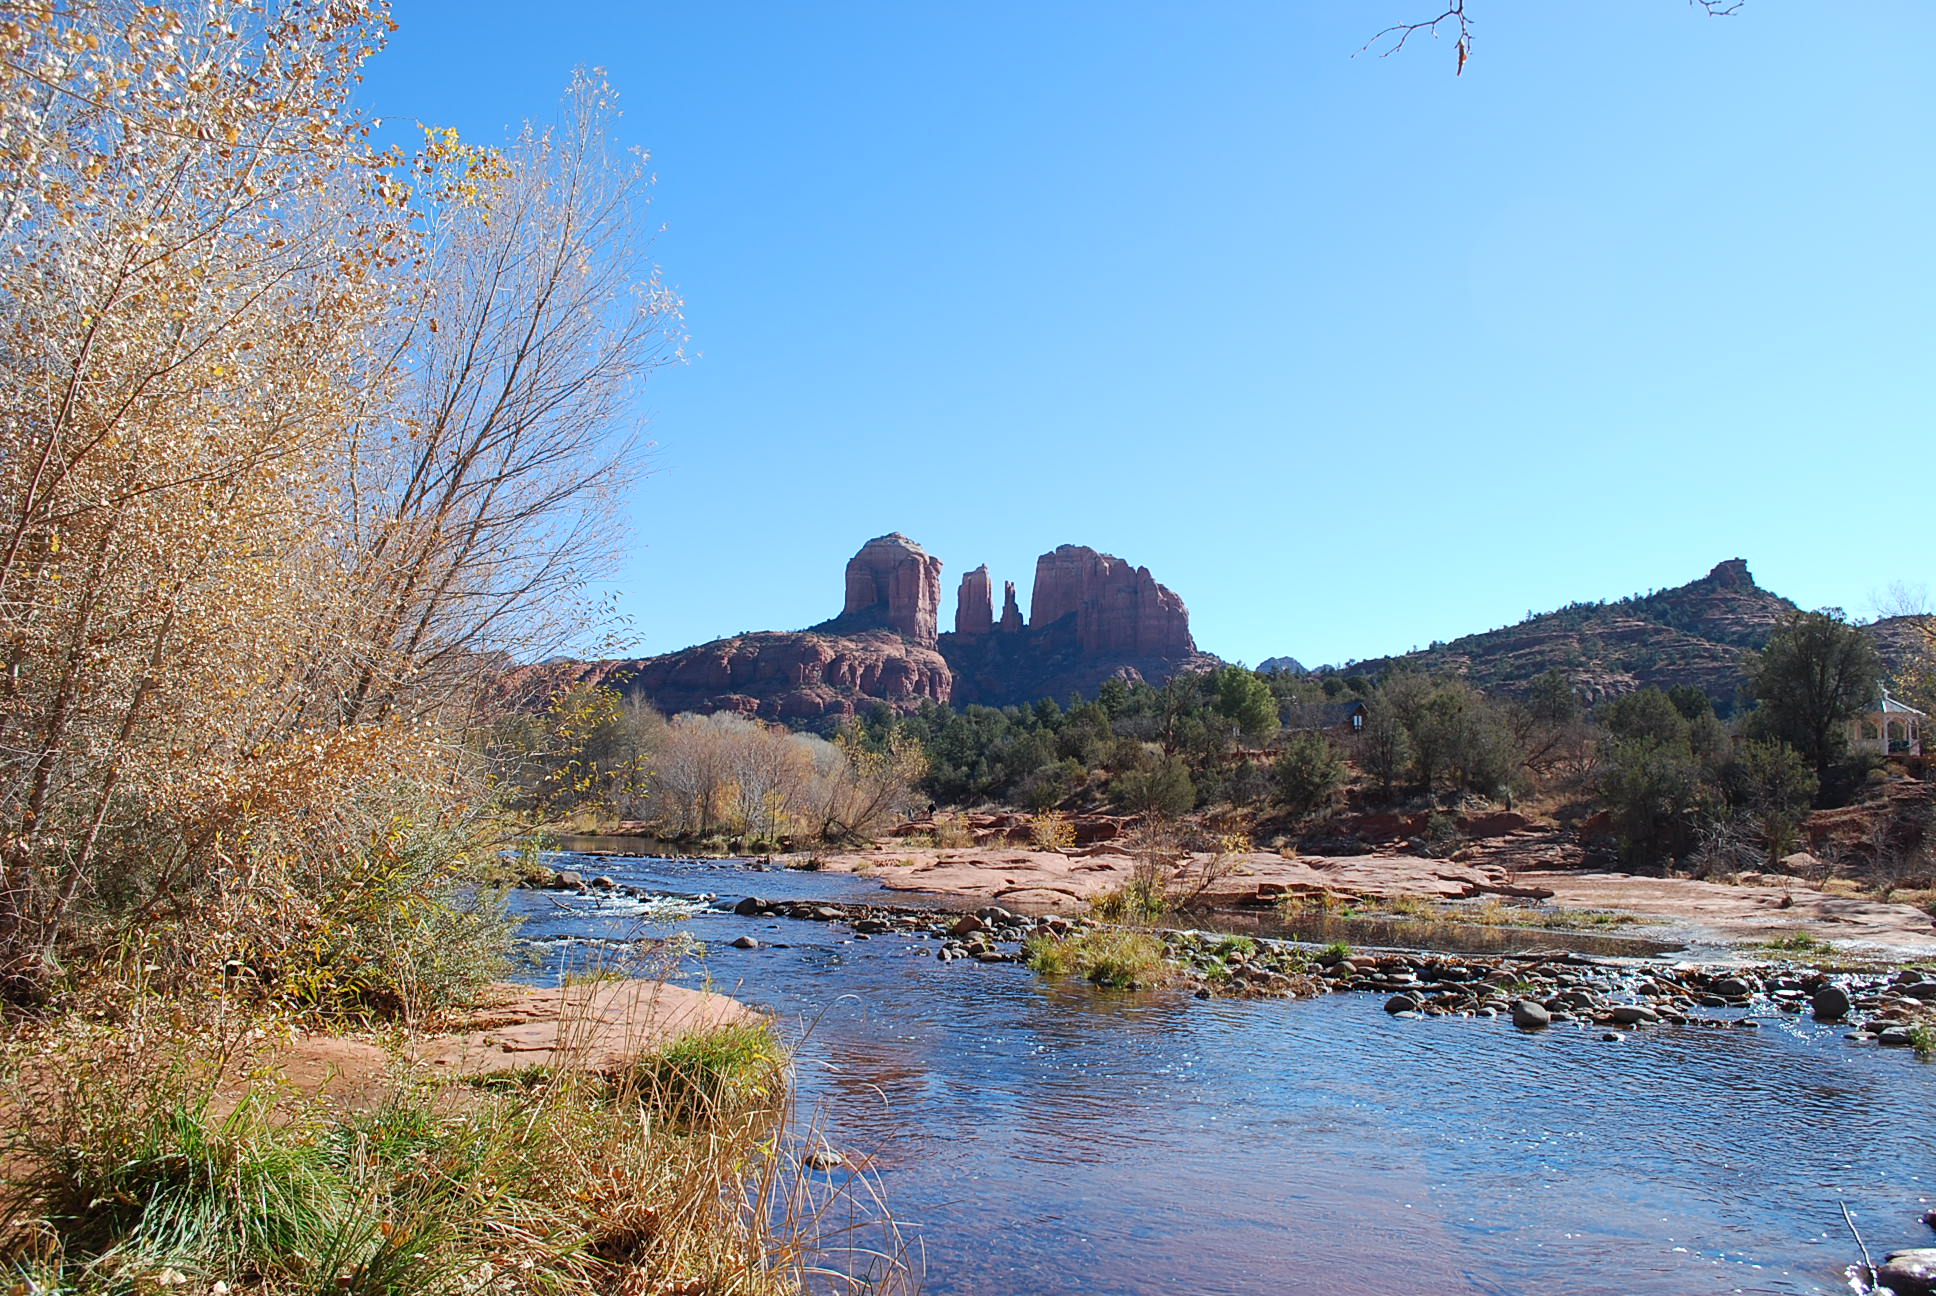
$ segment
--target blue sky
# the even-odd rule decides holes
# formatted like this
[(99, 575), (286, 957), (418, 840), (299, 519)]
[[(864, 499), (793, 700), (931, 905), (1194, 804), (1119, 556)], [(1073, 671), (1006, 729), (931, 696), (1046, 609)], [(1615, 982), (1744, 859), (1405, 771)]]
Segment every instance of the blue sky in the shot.
[(686, 299), (692, 362), (658, 374), (641, 396), (657, 469), (638, 489), (618, 595), (639, 652), (660, 652), (746, 629), (801, 627), (839, 611), (842, 564), (869, 537), (899, 529), (944, 560), (944, 626), (960, 573), (984, 562), (1027, 594), (1035, 556), (1061, 543), (1085, 543), (1147, 566), (1187, 601), (1199, 645), (1234, 661), (1291, 653), (1309, 664), (1382, 654), (1519, 620), (1527, 611), (1681, 583), (1736, 555), (1778, 593), (1860, 614), (1890, 581), (1926, 582), (1936, 346), (1936, 5), (1910, 0), (1823, 5), (1749, 0), (1738, 17), (1712, 20), (1679, 0), (1474, 0), (1475, 58), (1456, 79), (1450, 41), (1418, 41), (1391, 59), (1353, 55), (1383, 25), (1436, 12), (1429, 0), (1244, 3), (507, 3), (395, 0), (400, 30), (367, 71), (368, 105), (491, 140), (522, 119), (548, 117), (573, 65), (603, 66), (623, 95), (622, 140), (653, 152), (658, 261)]

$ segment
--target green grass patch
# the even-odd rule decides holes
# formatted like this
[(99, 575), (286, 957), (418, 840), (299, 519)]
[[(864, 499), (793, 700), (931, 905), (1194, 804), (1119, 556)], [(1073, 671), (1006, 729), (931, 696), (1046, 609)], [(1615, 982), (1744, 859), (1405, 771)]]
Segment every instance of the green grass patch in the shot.
[(1833, 950), (1831, 942), (1817, 938), (1802, 929), (1787, 934), (1751, 944), (1750, 948), (1763, 949), (1776, 952), (1796, 954), (1811, 954)]
[(1161, 941), (1147, 932), (1096, 927), (1061, 937), (1039, 934), (1026, 941), (1023, 952), (1030, 968), (1044, 976), (1079, 976), (1100, 987), (1118, 989), (1142, 989), (1161, 984), (1168, 979), (1170, 970)]
[(653, 1109), (675, 1120), (709, 1119), (752, 1103), (766, 1102), (782, 1089), (786, 1054), (769, 1025), (759, 1022), (724, 1026), (684, 1036), (663, 1051), (641, 1061), (631, 1079), (641, 1100)]

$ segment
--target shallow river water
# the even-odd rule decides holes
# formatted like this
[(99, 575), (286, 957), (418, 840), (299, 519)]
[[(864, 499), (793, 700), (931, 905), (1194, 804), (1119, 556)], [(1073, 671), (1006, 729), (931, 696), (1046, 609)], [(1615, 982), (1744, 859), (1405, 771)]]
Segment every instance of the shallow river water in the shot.
[[(648, 924), (637, 903), (520, 892), (515, 903), (548, 959), (542, 977), (587, 954), (583, 938), (662, 938), (684, 926), (708, 951), (681, 974), (775, 1011), (797, 1046), (798, 1097), (833, 1147), (872, 1158), (870, 1174), (925, 1262), (925, 1292), (979, 1296), (1019, 1293), (1322, 1293), (1326, 1296), (1559, 1293), (1616, 1296), (1847, 1292), (1844, 1269), (1856, 1256), (1836, 1203), (1845, 1199), (1874, 1252), (1928, 1241), (1916, 1217), (1936, 1202), (1936, 1070), (1905, 1051), (1850, 1046), (1839, 1029), (1768, 1011), (1759, 1031), (1646, 1028), (1615, 1044), (1569, 1025), (1525, 1035), (1496, 1020), (1388, 1018), (1377, 995), (1343, 994), (1301, 1001), (1196, 1000), (1175, 992), (1123, 993), (1044, 981), (1020, 966), (933, 959), (933, 939), (855, 936), (843, 926), (709, 911)], [(557, 864), (668, 892), (904, 902), (862, 878), (752, 869), (731, 862), (565, 857)], [(758, 950), (729, 947), (742, 934), (765, 942)]]

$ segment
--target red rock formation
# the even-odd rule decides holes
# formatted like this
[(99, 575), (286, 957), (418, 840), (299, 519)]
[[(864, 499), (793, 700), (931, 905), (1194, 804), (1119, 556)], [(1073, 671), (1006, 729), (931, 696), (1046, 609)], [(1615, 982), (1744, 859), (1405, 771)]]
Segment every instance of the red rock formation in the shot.
[(985, 564), (963, 575), (958, 591), (954, 633), (966, 636), (988, 634), (993, 627), (992, 592), (988, 568)]
[(825, 635), (807, 632), (747, 634), (647, 659), (549, 663), (516, 670), (505, 682), (509, 694), (543, 700), (578, 682), (608, 686), (644, 696), (665, 713), (726, 710), (770, 720), (803, 721), (849, 717), (883, 701), (896, 710), (910, 713), (927, 700), (947, 704), (953, 693), (953, 677), (944, 659), (933, 649), (912, 644), (896, 633), (875, 629), (851, 635)]
[(1018, 606), (1016, 585), (1013, 581), (1005, 581), (1004, 607), (999, 624), (1000, 631), (1011, 633), (1023, 630), (1024, 622)]
[(1082, 546), (1064, 545), (1038, 559), (1030, 621), (1031, 628), (1043, 628), (1073, 614), (1076, 618), (1077, 638), (1081, 653), (1097, 657), (1114, 655), (1180, 657), (1197, 651), (1189, 631), (1187, 610), (1179, 597), (1154, 580), (1147, 568), (1133, 568), (1125, 561)]
[(914, 643), (931, 648), (937, 640), (941, 564), (904, 535), (895, 533), (868, 541), (846, 566), (846, 597), (843, 617), (880, 612), (886, 623)]

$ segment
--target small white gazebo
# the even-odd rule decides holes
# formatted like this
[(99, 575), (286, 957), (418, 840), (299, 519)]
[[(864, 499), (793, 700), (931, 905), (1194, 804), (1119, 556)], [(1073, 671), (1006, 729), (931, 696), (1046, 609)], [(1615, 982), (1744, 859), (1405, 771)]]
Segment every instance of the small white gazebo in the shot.
[(1885, 689), (1877, 705), (1851, 719), (1849, 729), (1851, 750), (1887, 755), (1921, 755), (1921, 722), (1928, 718), (1925, 713), (1889, 697)]

